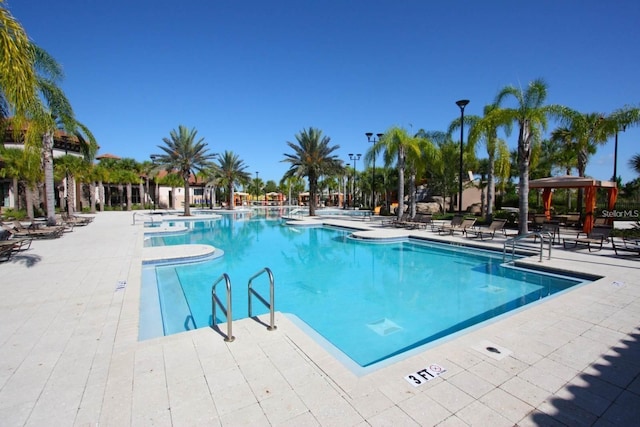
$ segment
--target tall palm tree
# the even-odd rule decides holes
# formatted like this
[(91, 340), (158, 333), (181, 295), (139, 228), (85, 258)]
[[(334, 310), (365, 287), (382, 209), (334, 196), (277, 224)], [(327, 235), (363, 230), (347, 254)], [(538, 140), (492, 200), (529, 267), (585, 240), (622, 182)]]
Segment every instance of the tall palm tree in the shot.
[(342, 169), (342, 162), (337, 156), (332, 153), (339, 148), (339, 145), (329, 146), (330, 138), (322, 135), (322, 130), (311, 127), (308, 129), (304, 129), (299, 133), (295, 135), (298, 144), (287, 141), (287, 145), (295, 152), (291, 154), (284, 153), (285, 159), (282, 161), (289, 163), (290, 167), (284, 176), (286, 178), (295, 176), (308, 178), (310, 198), (309, 201), (309, 215), (314, 217), (316, 208), (316, 197), (318, 185), (318, 180), (321, 175), (336, 173)]
[[(465, 124), (469, 126), (469, 133), (466, 150), (473, 151), (478, 143), (484, 143), (488, 157), (487, 184), (486, 207), (486, 217), (488, 221), (492, 220), (495, 197), (495, 175), (496, 161), (504, 162), (504, 159), (497, 159), (497, 156), (506, 151), (499, 148), (502, 146), (507, 147), (506, 142), (498, 137), (498, 130), (503, 129), (507, 134), (510, 134), (512, 121), (510, 120), (503, 122), (496, 121), (500, 116), (496, 114), (489, 114), (500, 107), (494, 104), (484, 106), (483, 117), (472, 115), (464, 116)], [(455, 131), (460, 129), (460, 117), (451, 123), (448, 131), (450, 134)]]
[[(77, 134), (82, 137), (80, 142), (96, 142), (86, 127), (77, 122), (70, 104), (62, 91), (57, 85), (63, 76), (62, 69), (48, 53), (29, 41), (27, 35), (19, 24), (4, 7), (0, 7), (0, 82), (0, 117), (4, 118), (13, 113), (11, 124), (15, 136), (23, 138), (26, 146), (41, 147), (45, 179), (47, 218), (49, 223), (55, 224), (55, 200), (53, 176), (53, 161), (51, 153), (55, 129), (59, 123), (69, 135)], [(0, 6), (4, 6), (4, 1), (0, 0)], [(95, 144), (91, 144), (90, 148), (95, 148)]]
[(428, 136), (417, 135), (414, 137), (418, 150), (416, 151), (412, 150), (408, 151), (406, 163), (409, 176), (409, 198), (410, 204), (409, 209), (411, 218), (414, 218), (416, 214), (417, 202), (416, 198), (417, 192), (417, 187), (416, 180), (418, 176), (424, 176), (428, 162), (424, 159), (432, 157), (435, 155), (436, 147)]
[(500, 107), (506, 99), (513, 98), (517, 104), (511, 108), (499, 108), (489, 113), (486, 117), (496, 123), (514, 122), (519, 126), (518, 143), (518, 156), (517, 161), (519, 177), (518, 189), (519, 193), (519, 234), (526, 234), (528, 230), (527, 220), (528, 216), (529, 171), (532, 149), (534, 142), (539, 139), (541, 131), (546, 128), (548, 116), (562, 117), (566, 112), (564, 108), (556, 105), (545, 105), (547, 94), (547, 83), (542, 79), (537, 79), (529, 83), (525, 89), (507, 86), (500, 90), (497, 95), (494, 104)]
[(391, 165), (395, 159), (398, 172), (398, 205), (397, 216), (400, 220), (404, 211), (404, 198), (405, 174), (407, 155), (409, 153), (419, 156), (420, 152), (418, 138), (409, 135), (406, 129), (395, 126), (387, 130), (379, 140), (369, 149), (365, 155), (365, 161), (369, 162), (382, 151), (383, 153), (383, 158), (386, 166)]
[(245, 170), (249, 167), (239, 158), (239, 156), (230, 151), (226, 150), (221, 156), (218, 156), (218, 164), (216, 165), (218, 180), (219, 184), (227, 188), (228, 202), (227, 209), (232, 210), (235, 208), (234, 192), (236, 184), (241, 184), (248, 183), (251, 177), (250, 173)]
[(192, 175), (195, 176), (197, 172), (208, 167), (211, 160), (215, 158), (216, 154), (207, 152), (207, 145), (203, 137), (195, 142), (197, 132), (194, 128), (190, 130), (181, 124), (177, 130), (171, 130), (169, 138), (163, 138), (164, 146), (157, 146), (166, 153), (158, 156), (156, 160), (159, 164), (163, 165), (167, 171), (176, 169), (180, 174), (184, 183), (185, 198), (184, 207), (184, 216), (190, 216), (190, 179)]

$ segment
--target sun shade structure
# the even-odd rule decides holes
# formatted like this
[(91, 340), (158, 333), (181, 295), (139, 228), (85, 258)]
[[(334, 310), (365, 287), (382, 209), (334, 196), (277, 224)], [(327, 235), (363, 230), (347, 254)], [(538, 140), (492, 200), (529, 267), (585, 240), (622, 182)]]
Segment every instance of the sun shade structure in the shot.
[(597, 188), (604, 188), (608, 189), (608, 209), (613, 210), (616, 202), (618, 190), (615, 182), (611, 181), (602, 181), (587, 177), (569, 176), (557, 176), (531, 180), (529, 183), (529, 189), (543, 189), (543, 203), (547, 219), (551, 219), (550, 213), (551, 203), (552, 189), (557, 188), (585, 188), (585, 218), (583, 227), (583, 231), (588, 233), (592, 230), (594, 223), (594, 215), (596, 207), (596, 192)]

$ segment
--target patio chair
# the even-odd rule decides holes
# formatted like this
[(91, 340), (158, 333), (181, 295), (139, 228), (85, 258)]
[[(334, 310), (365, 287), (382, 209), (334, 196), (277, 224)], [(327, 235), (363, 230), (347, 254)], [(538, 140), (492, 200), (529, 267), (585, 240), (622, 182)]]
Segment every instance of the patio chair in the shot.
[(89, 224), (93, 221), (93, 217), (82, 217), (75, 215), (62, 214), (61, 217), (62, 221), (67, 224), (74, 226), (85, 226)]
[(457, 224), (452, 224), (447, 227), (447, 226), (442, 227), (439, 231), (440, 234), (447, 233), (453, 236), (456, 232), (460, 232), (464, 235), (468, 229), (471, 229), (475, 224), (477, 218), (464, 218), (460, 224), (456, 225)]
[(427, 226), (432, 224), (432, 214), (423, 214), (417, 213), (414, 219), (405, 223), (405, 228), (416, 229), (422, 228), (426, 229)]
[[(608, 241), (611, 231), (611, 227), (594, 226), (590, 233), (579, 232), (576, 238), (563, 238), (563, 245), (565, 249), (569, 248), (574, 248), (580, 245), (587, 246), (587, 247), (591, 253), (593, 247), (595, 250), (601, 250), (605, 241)], [(580, 236), (584, 235), (584, 237)]]
[(464, 218), (462, 215), (456, 215), (451, 219), (450, 223), (447, 223), (443, 224), (433, 227), (433, 231), (437, 231), (440, 234), (446, 232), (451, 228), (458, 227), (461, 225)]
[(61, 236), (65, 229), (63, 226), (54, 226), (50, 227), (46, 226), (42, 227), (36, 227), (32, 225), (28, 227), (24, 227), (19, 221), (13, 221), (13, 228), (11, 228), (2, 226), (11, 233), (14, 238), (36, 238), (40, 239), (51, 238), (57, 238)]
[(2, 240), (4, 241), (0, 241), (0, 262), (8, 261), (17, 250), (15, 244), (12, 242), (8, 240)]
[(623, 238), (616, 243), (616, 238), (611, 237), (611, 242), (616, 255), (616, 256), (629, 255), (633, 255), (640, 256), (640, 240), (635, 239)]
[(506, 219), (493, 219), (488, 227), (470, 228), (465, 230), (466, 237), (471, 238), (480, 238), (480, 240), (484, 240), (484, 238), (494, 239), (496, 232), (502, 232), (506, 237), (505, 227), (506, 223)]
[(382, 220), (381, 224), (384, 226), (398, 226), (398, 224), (402, 224), (409, 220), (409, 214), (405, 212), (405, 214), (404, 212), (399, 220), (397, 217), (395, 217), (388, 219)]

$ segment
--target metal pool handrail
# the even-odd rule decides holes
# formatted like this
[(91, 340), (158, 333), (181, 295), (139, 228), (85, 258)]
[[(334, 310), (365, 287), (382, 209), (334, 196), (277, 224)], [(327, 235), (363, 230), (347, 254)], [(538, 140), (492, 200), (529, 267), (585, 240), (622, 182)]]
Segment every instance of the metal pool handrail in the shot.
[[(232, 342), (236, 339), (232, 334), (232, 301), (231, 284), (229, 276), (225, 273), (224, 273), (213, 283), (211, 292), (212, 296), (212, 327), (216, 325), (216, 305), (218, 305), (225, 315), (227, 319), (227, 335), (223, 341)], [(223, 279), (225, 282), (227, 293), (227, 307), (226, 311), (216, 292), (216, 287), (218, 283), (222, 281)]]
[(517, 242), (526, 238), (533, 237), (540, 237), (540, 250), (539, 248), (540, 257), (539, 262), (542, 262), (543, 254), (543, 246), (546, 237), (548, 244), (548, 256), (547, 260), (551, 258), (551, 244), (552, 242), (551, 237), (551, 233), (547, 232), (529, 232), (529, 233), (522, 235), (517, 236), (506, 240), (503, 246), (503, 261), (507, 260), (506, 259), (506, 249), (508, 245), (511, 245), (511, 249), (512, 261), (515, 256), (515, 247)]
[[(248, 316), (252, 318), (252, 294), (262, 302), (270, 311), (270, 324), (267, 328), (269, 331), (277, 329), (274, 318), (274, 313), (275, 309), (274, 304), (274, 278), (271, 270), (267, 267), (265, 267), (250, 278), (248, 282)], [(267, 301), (256, 291), (252, 287), (252, 281), (264, 273), (268, 274), (270, 284), (269, 289), (269, 301)]]

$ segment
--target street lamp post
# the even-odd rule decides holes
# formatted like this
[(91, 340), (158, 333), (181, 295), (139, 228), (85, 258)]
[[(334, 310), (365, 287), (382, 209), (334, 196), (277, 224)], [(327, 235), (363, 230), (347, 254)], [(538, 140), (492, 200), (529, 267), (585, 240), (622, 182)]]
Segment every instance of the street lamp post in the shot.
[(354, 163), (354, 178), (352, 183), (353, 189), (352, 193), (354, 201), (353, 206), (355, 209), (355, 201), (356, 191), (357, 187), (355, 182), (357, 178), (357, 161), (361, 158), (361, 154), (351, 154), (350, 152), (349, 157)]
[[(375, 153), (374, 149), (373, 156), (372, 182), (371, 188), (372, 194), (371, 202), (372, 206), (371, 205), (372, 211), (375, 207)], [(369, 143), (373, 143), (374, 145), (380, 140), (383, 135), (382, 133), (375, 134), (377, 136), (372, 138), (373, 134), (374, 133), (368, 132), (364, 134), (366, 135)]]
[(255, 186), (256, 192), (256, 202), (259, 202), (258, 197), (259, 199), (259, 192), (258, 183), (259, 171), (257, 171), (255, 172), (256, 176)]
[[(159, 199), (158, 193), (159, 195), (158, 191), (157, 172), (154, 178), (154, 212), (156, 209), (156, 204), (158, 197)], [(157, 164), (156, 162), (159, 156), (158, 154), (151, 154), (150, 157), (151, 161), (154, 166), (154, 170)], [(159, 207), (159, 202), (158, 205)]]
[[(349, 206), (348, 199), (348, 195), (347, 190), (348, 192), (348, 183), (349, 179), (348, 175), (348, 171), (346, 171), (344, 179), (344, 193), (343, 208), (345, 209)], [(346, 163), (346, 168), (347, 168), (351, 165), (348, 163)]]
[[(617, 129), (615, 135), (614, 156), (614, 164), (612, 181), (615, 182), (617, 181), (617, 162), (618, 142), (618, 131)], [(625, 132), (626, 130), (626, 125), (622, 125), (622, 131)]]
[(465, 99), (456, 101), (456, 103), (459, 107), (461, 112), (460, 131), (460, 157), (459, 180), (459, 190), (458, 209), (459, 213), (462, 213), (462, 204), (463, 182), (463, 146), (464, 114), (464, 110), (466, 106), (470, 101)]

